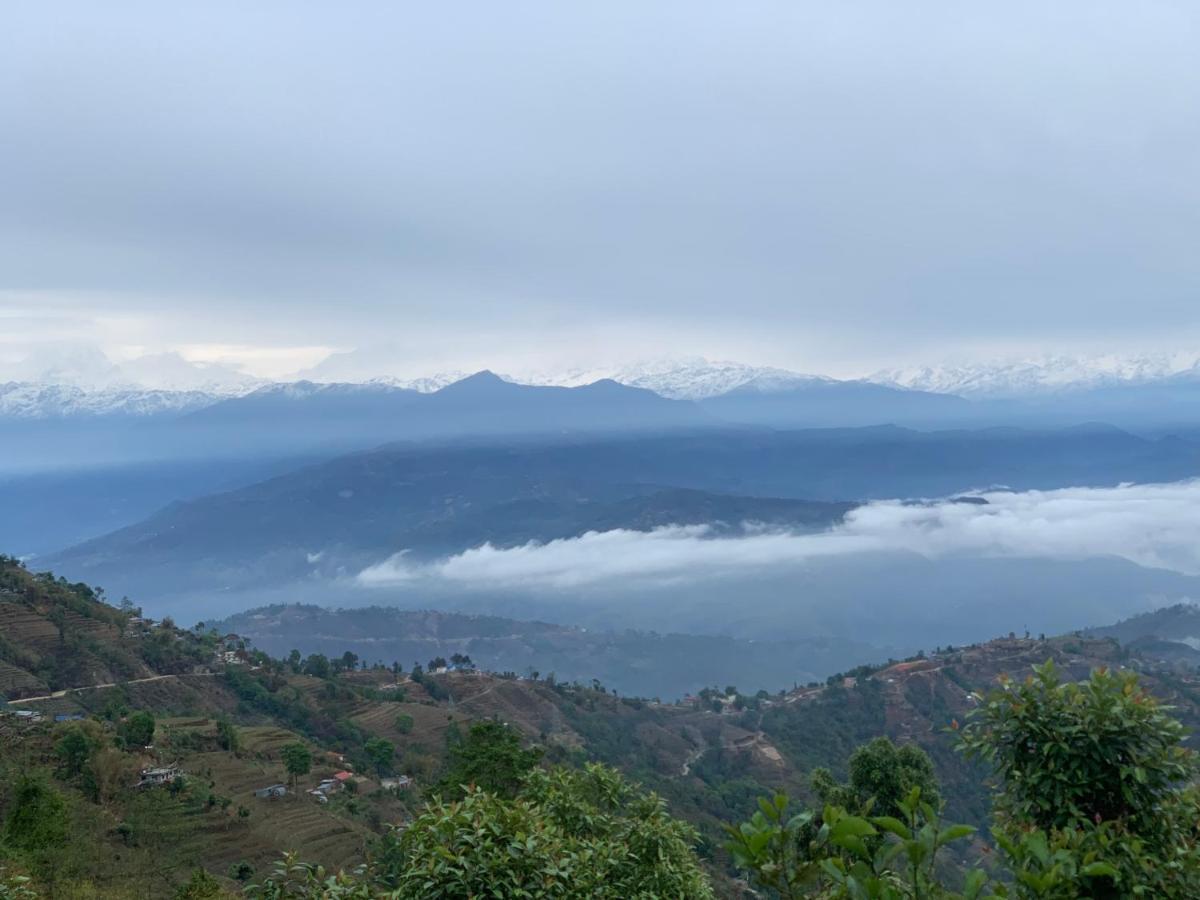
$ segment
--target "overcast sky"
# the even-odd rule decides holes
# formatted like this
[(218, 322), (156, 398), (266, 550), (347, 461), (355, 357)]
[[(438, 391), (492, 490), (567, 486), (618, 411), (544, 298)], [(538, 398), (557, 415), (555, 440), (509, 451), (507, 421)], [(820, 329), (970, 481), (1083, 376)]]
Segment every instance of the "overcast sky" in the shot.
[(392, 345), (411, 373), (488, 366), (505, 369), (697, 354), (849, 375), (892, 364), (976, 354), (1173, 349), (1200, 339), (1200, 8), (1193, 2), (781, 2), (411, 3), (46, 3), (9, 4), (0, 33), (0, 356), (61, 342), (94, 342), (115, 356), (176, 349), (195, 359), (228, 359), (273, 373), (314, 363), (329, 349)]

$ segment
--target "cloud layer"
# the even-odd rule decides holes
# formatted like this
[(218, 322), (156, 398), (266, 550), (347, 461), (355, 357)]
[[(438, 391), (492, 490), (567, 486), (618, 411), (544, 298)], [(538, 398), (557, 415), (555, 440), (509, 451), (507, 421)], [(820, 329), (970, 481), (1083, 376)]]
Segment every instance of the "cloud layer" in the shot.
[(643, 584), (680, 584), (733, 574), (788, 569), (817, 559), (904, 551), (932, 558), (952, 556), (1017, 557), (1068, 560), (1115, 556), (1141, 565), (1200, 575), (1200, 479), (1181, 483), (1021, 492), (990, 492), (979, 495), (986, 503), (943, 501), (919, 504), (896, 501), (871, 502), (853, 511), (842, 526), (816, 535), (764, 530), (735, 538), (713, 537), (705, 526), (672, 526), (645, 532), (622, 530), (588, 533), (579, 537), (504, 549), (485, 545), (433, 563), (416, 565), (402, 552), (361, 572), (356, 579), (363, 586), (390, 586), (428, 578), (463, 587), (569, 589), (623, 582)]
[(1157, 344), (1196, 335), (1200, 264), (1193, 241), (1200, 190), (1196, 4), (1172, 0), (1143, 5), (1096, 0), (962, 4), (868, 0), (854, 4), (645, 2), (473, 4), (468, 15), (439, 4), (361, 2), (350, 15), (340, 4), (87, 2), (8, 4), (0, 44), (0, 316), (22, 342), (95, 336), (104, 343), (162, 350), (258, 343), (248, 361), (271, 349), (360, 346), (387, 334), (416, 371), (545, 365), (680, 346), (703, 355), (850, 374), (961, 348)]

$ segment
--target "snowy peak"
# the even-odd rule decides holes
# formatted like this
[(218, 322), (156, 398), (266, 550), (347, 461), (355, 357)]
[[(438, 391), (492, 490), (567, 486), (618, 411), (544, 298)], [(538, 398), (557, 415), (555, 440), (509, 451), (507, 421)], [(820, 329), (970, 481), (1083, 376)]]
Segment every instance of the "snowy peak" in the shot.
[(818, 376), (805, 375), (773, 367), (758, 367), (730, 361), (711, 361), (701, 358), (679, 360), (669, 359), (612, 367), (591, 368), (551, 374), (539, 374), (515, 378), (522, 383), (547, 385), (578, 386), (609, 380), (631, 387), (646, 389), (670, 399), (701, 400), (721, 395), (740, 388), (749, 388), (766, 393), (783, 391), (824, 379)]
[(134, 388), (112, 388), (89, 391), (71, 385), (22, 382), (0, 383), (0, 418), (43, 420), (77, 417), (122, 416), (145, 417), (161, 415), (179, 415), (212, 405), (220, 397), (200, 391), (171, 391)]
[(871, 381), (905, 388), (974, 397), (1016, 398), (1116, 386), (1145, 384), (1179, 378), (1200, 377), (1200, 353), (1149, 354), (1151, 355), (1076, 357), (1060, 356), (1024, 359), (989, 363), (953, 364), (884, 370), (871, 376)]

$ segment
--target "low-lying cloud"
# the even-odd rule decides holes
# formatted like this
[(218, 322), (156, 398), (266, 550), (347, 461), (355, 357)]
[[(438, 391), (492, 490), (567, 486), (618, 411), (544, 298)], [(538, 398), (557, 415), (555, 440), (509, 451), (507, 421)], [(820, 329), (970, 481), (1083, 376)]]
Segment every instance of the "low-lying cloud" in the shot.
[(644, 532), (625, 530), (590, 532), (579, 537), (507, 548), (484, 545), (433, 563), (414, 564), (403, 551), (361, 572), (356, 579), (364, 586), (388, 586), (427, 577), (466, 587), (576, 588), (616, 581), (677, 584), (724, 575), (791, 567), (824, 558), (873, 553), (908, 552), (931, 558), (953, 556), (1046, 558), (1068, 560), (1116, 556), (1141, 565), (1200, 575), (1200, 479), (1178, 483), (1016, 492), (993, 491), (978, 495), (987, 503), (946, 500), (919, 504), (901, 501), (874, 501), (851, 511), (842, 525), (818, 534), (760, 530), (736, 537), (715, 537), (708, 526), (671, 526)]

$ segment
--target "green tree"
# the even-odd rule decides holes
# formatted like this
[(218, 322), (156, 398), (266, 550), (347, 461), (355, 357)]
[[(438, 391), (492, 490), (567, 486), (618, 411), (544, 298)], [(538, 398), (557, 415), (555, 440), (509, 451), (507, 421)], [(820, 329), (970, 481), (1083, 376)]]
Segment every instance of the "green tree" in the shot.
[(332, 670), (331, 665), (327, 657), (322, 654), (312, 654), (306, 658), (303, 668), (304, 673), (320, 678), (326, 678), (330, 677)]
[(567, 900), (614, 900), (668, 898), (711, 900), (712, 888), (691, 848), (697, 838), (693, 828), (670, 817), (661, 798), (643, 792), (607, 766), (589, 765), (582, 771), (561, 768), (530, 771), (515, 799), (505, 799), (472, 787), (456, 802), (433, 801), (407, 828), (384, 837), (361, 877), (341, 873), (334, 875), (288, 858), (252, 893), (261, 897), (354, 898), (387, 897), (396, 900), (448, 900), (471, 897), (519, 897)]
[(131, 714), (121, 725), (119, 731), (120, 736), (126, 747), (140, 747), (149, 745), (153, 742), (155, 731), (155, 719), (151, 713), (144, 711), (138, 711)]
[(855, 749), (848, 762), (849, 784), (838, 784), (826, 768), (813, 771), (812, 784), (822, 803), (838, 806), (854, 811), (860, 811), (870, 802), (870, 812), (880, 815), (900, 816), (900, 805), (914, 788), (919, 788), (923, 799), (936, 808), (941, 801), (932, 761), (924, 750), (911, 743), (898, 747), (887, 737), (879, 737)]
[(962, 734), (961, 748), (971, 757), (990, 763), (999, 779), (1000, 791), (995, 801), (996, 837), (1021, 883), (1032, 883), (1055, 876), (1060, 894), (1041, 893), (1034, 896), (1129, 896), (1200, 897), (1200, 801), (1192, 784), (1197, 772), (1195, 752), (1183, 747), (1184, 727), (1140, 684), (1135, 673), (1098, 669), (1084, 682), (1063, 684), (1053, 662), (1046, 662), (1020, 683), (1005, 678), (972, 714)]
[(241, 736), (237, 727), (227, 719), (221, 717), (217, 722), (217, 734), (218, 744), (225, 750), (235, 755), (241, 750)]
[(82, 774), (98, 744), (93, 735), (79, 725), (73, 724), (64, 729), (55, 746), (55, 753), (60, 762), (59, 772), (65, 777), (72, 778)]
[(300, 742), (294, 742), (284, 746), (281, 750), (281, 756), (291, 784), (295, 785), (298, 778), (310, 772), (312, 761), (312, 754), (308, 747)]
[(383, 776), (390, 772), (395, 755), (395, 746), (385, 739), (376, 737), (365, 742), (364, 749), (378, 773)]
[(498, 721), (473, 722), (465, 736), (456, 736), (451, 731), (447, 769), (433, 790), (447, 798), (463, 797), (468, 786), (473, 786), (502, 798), (509, 799), (515, 796), (525, 777), (536, 765), (541, 756), (539, 748), (522, 749), (520, 736), (515, 730)]
[(412, 715), (405, 713), (401, 713), (396, 716), (395, 722), (395, 726), (398, 732), (402, 734), (408, 734), (412, 732), (414, 725), (414, 719)]
[(69, 824), (66, 800), (41, 775), (26, 775), (19, 779), (12, 794), (4, 831), (5, 844), (11, 848), (29, 851), (39, 851), (61, 846), (66, 842)]

